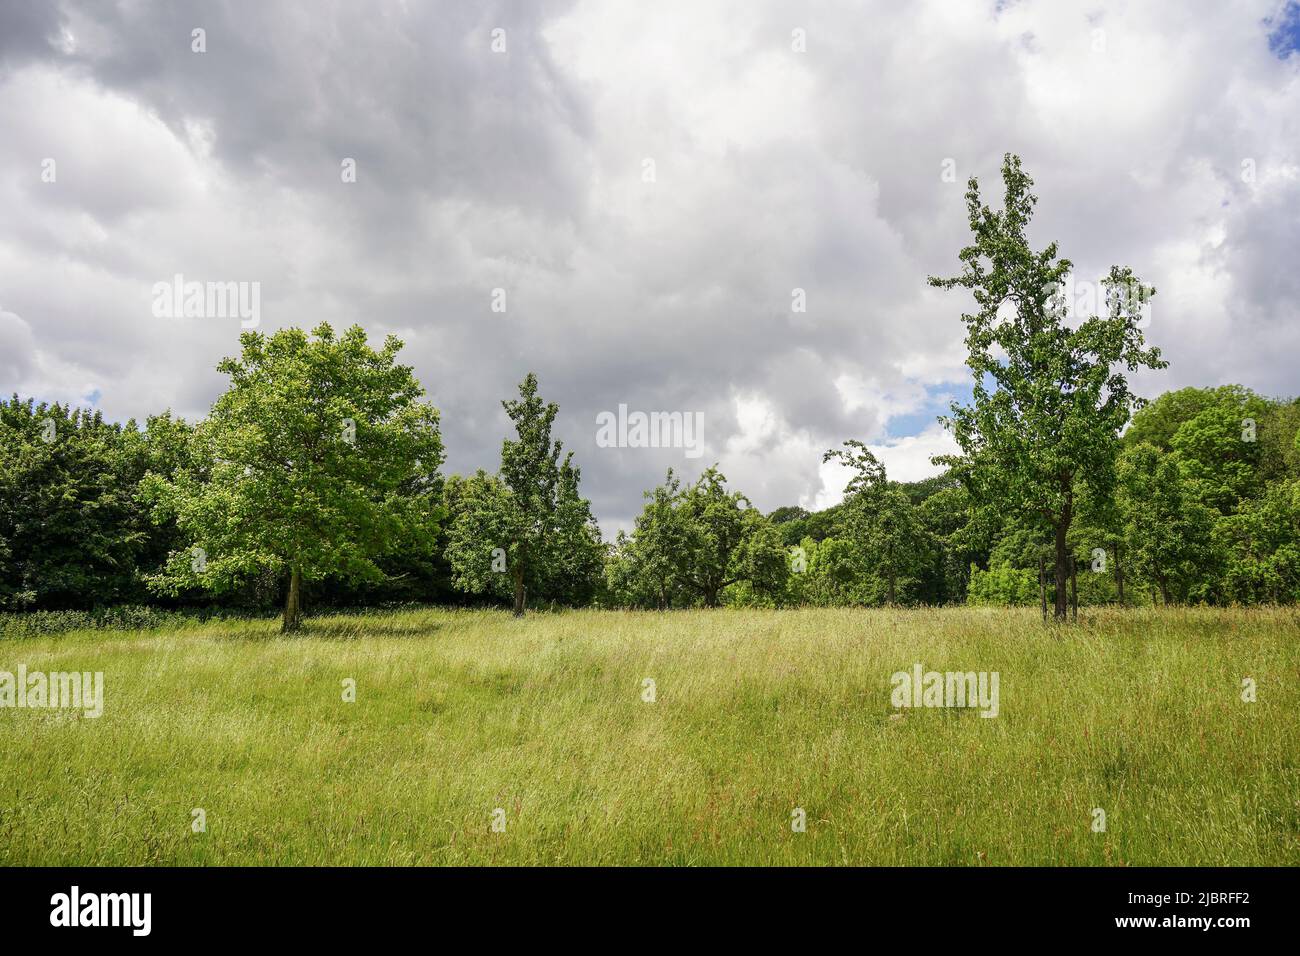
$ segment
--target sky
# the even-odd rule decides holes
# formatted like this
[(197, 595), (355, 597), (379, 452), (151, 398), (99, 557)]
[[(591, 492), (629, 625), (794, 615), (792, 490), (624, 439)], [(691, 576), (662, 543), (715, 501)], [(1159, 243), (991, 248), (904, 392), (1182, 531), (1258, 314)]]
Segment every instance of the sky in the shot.
[[(448, 473), (495, 469), (509, 422), (500, 404), (530, 370), (560, 411), (556, 427), (606, 534), (629, 525), (669, 466), (690, 479), (713, 463), (760, 508), (829, 506), (840, 499), (846, 475), (821, 454), (849, 437), (868, 442), (899, 481), (936, 473), (929, 457), (954, 449), (935, 417), (971, 393), (960, 318), (970, 299), (927, 287), (927, 275), (954, 275), (967, 237), (964, 184), (975, 175), (994, 204), (1003, 154), (1019, 153), (1040, 197), (1030, 238), (1058, 242), (1083, 282), (1124, 264), (1157, 288), (1146, 333), (1171, 366), (1133, 379), (1139, 394), (1236, 381), (1271, 397), (1300, 393), (1300, 5), (1290, 1), (1038, 2), (573, 2), (5, 2), (0, 5), (0, 392), (92, 406), (118, 421), (163, 410), (201, 418), (225, 385), (216, 363), (239, 350), (241, 314), (159, 315), (159, 282), (239, 283), (259, 291), (258, 330), (360, 324), (378, 342), (393, 333), (441, 414)], [(620, 408), (700, 415), (703, 449), (603, 447), (597, 417)]]

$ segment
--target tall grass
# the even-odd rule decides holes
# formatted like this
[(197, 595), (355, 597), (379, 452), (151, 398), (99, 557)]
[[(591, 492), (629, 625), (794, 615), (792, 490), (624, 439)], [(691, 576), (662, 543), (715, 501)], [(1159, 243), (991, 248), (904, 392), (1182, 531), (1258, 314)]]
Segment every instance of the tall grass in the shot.
[[(302, 636), (281, 637), (273, 620), (212, 621), (146, 632), (83, 631), (0, 643), (0, 670), (103, 671), (107, 703), (98, 720), (65, 711), (0, 708), (0, 864), (1055, 864), (1300, 864), (1300, 623), (1294, 610), (1085, 610), (1077, 627), (1044, 626), (1036, 611), (965, 609), (636, 612), (579, 611), (514, 618), (500, 612), (435, 610), (314, 618)], [(929, 670), (999, 671), (1000, 715), (992, 720), (958, 709), (894, 710), (889, 677), (917, 663)], [(1242, 680), (1256, 681), (1258, 700), (1242, 701)], [(1106, 811), (1106, 832), (1093, 832), (1094, 807)], [(342, 700), (344, 679), (356, 680), (356, 703)], [(806, 833), (790, 827), (795, 808), (806, 811)], [(191, 830), (196, 807), (206, 813), (206, 833)], [(490, 828), (496, 809), (504, 810), (505, 832)], [(643, 701), (645, 678), (654, 680), (655, 702)]]

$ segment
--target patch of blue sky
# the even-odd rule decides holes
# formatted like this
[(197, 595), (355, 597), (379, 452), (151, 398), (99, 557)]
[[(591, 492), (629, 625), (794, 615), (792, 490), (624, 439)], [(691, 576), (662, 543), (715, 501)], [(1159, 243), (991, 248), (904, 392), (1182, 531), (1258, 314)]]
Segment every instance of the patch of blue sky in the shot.
[(1300, 48), (1300, 3), (1295, 0), (1288, 0), (1277, 15), (1263, 19), (1264, 25), (1269, 29), (1268, 38), (1268, 45), (1271, 52), (1280, 59), (1285, 59)]
[(892, 416), (887, 423), (886, 434), (887, 439), (894, 439), (918, 435), (937, 424), (937, 417), (948, 414), (950, 404), (954, 401), (967, 405), (972, 399), (972, 388), (968, 382), (925, 385), (926, 400), (922, 407), (912, 412)]

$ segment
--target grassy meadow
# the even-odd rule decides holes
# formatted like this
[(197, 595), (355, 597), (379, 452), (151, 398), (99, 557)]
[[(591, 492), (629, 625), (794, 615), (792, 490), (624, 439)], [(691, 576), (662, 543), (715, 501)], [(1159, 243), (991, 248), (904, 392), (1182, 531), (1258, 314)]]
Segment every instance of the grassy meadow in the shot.
[[(0, 671), (103, 671), (106, 704), (97, 720), (73, 711), (0, 708), (0, 864), (160, 865), (505, 864), (1227, 865), (1300, 863), (1300, 618), (1295, 610), (1085, 610), (1077, 627), (1044, 626), (1035, 610), (696, 610), (661, 614), (579, 611), (513, 618), (503, 612), (439, 610), (312, 618), (301, 635), (282, 637), (274, 620), (208, 622), (151, 631), (92, 632), (0, 641)], [(959, 708), (894, 710), (889, 677), (918, 663), (927, 670), (999, 671), (1001, 713), (993, 720)], [(1255, 703), (1240, 698), (1246, 676), (1258, 683)], [(806, 810), (806, 833), (791, 829), (794, 808)], [(1093, 832), (1093, 808), (1105, 809), (1106, 832)], [(194, 808), (205, 810), (206, 832), (192, 832)], [(356, 680), (356, 702), (343, 700), (347, 678)], [(495, 809), (504, 809), (504, 833), (491, 828)], [(643, 701), (645, 678), (654, 680), (655, 701)]]

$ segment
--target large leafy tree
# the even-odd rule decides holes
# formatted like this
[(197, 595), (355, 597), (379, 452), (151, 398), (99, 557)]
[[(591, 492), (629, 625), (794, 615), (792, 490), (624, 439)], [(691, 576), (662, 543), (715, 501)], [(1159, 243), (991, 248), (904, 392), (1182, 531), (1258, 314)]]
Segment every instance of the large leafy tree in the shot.
[(510, 595), (516, 616), (525, 614), (528, 591), (565, 603), (589, 602), (600, 579), (604, 548), (588, 502), (579, 494), (580, 470), (573, 465), (571, 452), (561, 460), (562, 443), (551, 439), (558, 406), (540, 399), (536, 375), (529, 373), (519, 387), (519, 399), (501, 402), (515, 429), (515, 438), (503, 440), (499, 476), (482, 473), (449, 485), (449, 502), (453, 515), (447, 550), (455, 584), (465, 591)]
[(1026, 232), (1037, 200), (1018, 157), (1007, 154), (1003, 165), (1004, 205), (998, 212), (982, 204), (977, 180), (970, 179), (965, 200), (973, 241), (959, 253), (963, 271), (955, 277), (929, 279), (934, 287), (970, 289), (977, 311), (962, 316), (967, 332), (968, 364), (974, 377), (972, 405), (953, 404), (951, 416), (945, 419), (964, 455), (939, 460), (967, 466), (971, 491), (981, 502), (992, 502), (1006, 513), (1033, 519), (1054, 542), (1055, 617), (1066, 618), (1069, 569), (1068, 537), (1081, 484), (1087, 482), (1099, 496), (1112, 493), (1120, 431), (1141, 401), (1131, 393), (1123, 370), (1165, 367), (1157, 349), (1145, 347), (1139, 324), (1143, 307), (1156, 290), (1141, 283), (1129, 268), (1112, 267), (1104, 281), (1106, 314), (1070, 319), (1062, 293), (1073, 264), (1059, 256), (1056, 242), (1035, 252)]
[(185, 542), (151, 583), (160, 592), (173, 593), (196, 584), (221, 593), (251, 576), (268, 571), (281, 575), (285, 585), (283, 629), (290, 632), (300, 626), (303, 584), (329, 577), (360, 581), (383, 580), (379, 558), (400, 548), (432, 550), (440, 516), (437, 471), (444, 457), (436, 408), (423, 401), (424, 392), (410, 368), (396, 362), (402, 343), (390, 335), (376, 351), (359, 325), (337, 335), (327, 323), (308, 333), (288, 328), (268, 337), (256, 331), (241, 334), (241, 356), (224, 359), (217, 369), (230, 377), (230, 385), (195, 431), (191, 460), (170, 478), (152, 473), (141, 486), (159, 521), (174, 521)]

